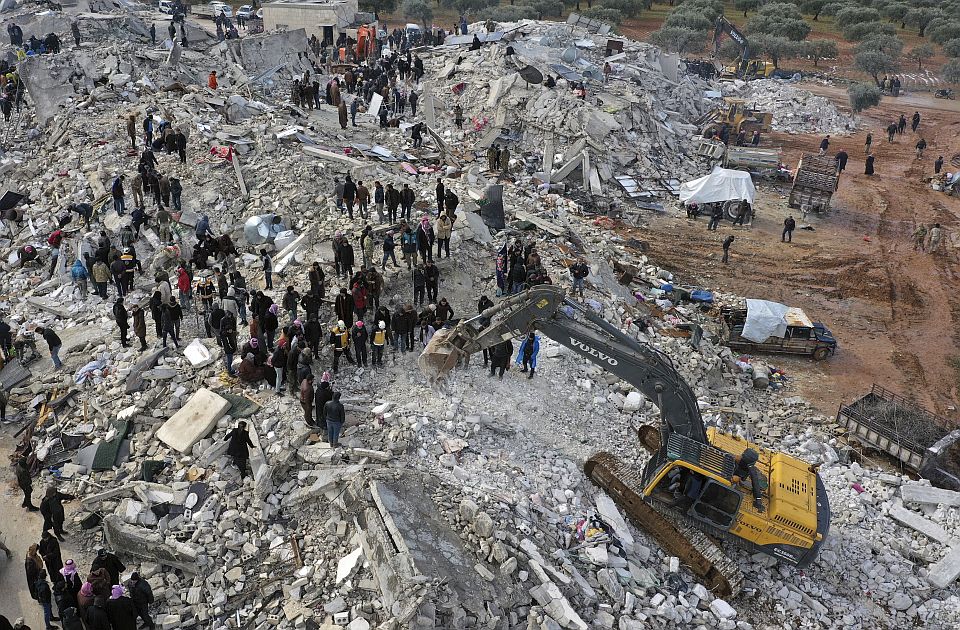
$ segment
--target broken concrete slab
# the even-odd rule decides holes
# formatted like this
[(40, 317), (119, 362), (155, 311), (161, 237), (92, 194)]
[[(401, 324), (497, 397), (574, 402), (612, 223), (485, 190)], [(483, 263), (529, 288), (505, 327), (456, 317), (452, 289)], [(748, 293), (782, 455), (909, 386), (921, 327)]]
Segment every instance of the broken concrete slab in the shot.
[(190, 452), (194, 444), (207, 435), (215, 427), (217, 422), (226, 412), (230, 407), (230, 403), (222, 397), (208, 389), (202, 388), (193, 395), (182, 408), (169, 418), (157, 432), (157, 438), (173, 448), (185, 454)]
[(198, 557), (203, 549), (199, 546), (182, 542), (168, 543), (159, 532), (154, 531), (124, 523), (121, 517), (115, 514), (110, 514), (103, 519), (103, 533), (108, 546), (122, 557), (128, 556), (162, 564), (193, 574), (198, 572)]
[(949, 544), (952, 538), (948, 532), (934, 522), (899, 505), (893, 505), (890, 509), (889, 513), (892, 518), (903, 525), (911, 528), (938, 542), (945, 544)]
[(901, 495), (905, 503), (916, 503), (934, 505), (938, 505), (942, 504), (949, 507), (960, 507), (960, 492), (953, 491), (915, 483), (909, 483), (901, 487)]
[(42, 127), (59, 112), (61, 107), (75, 93), (74, 86), (69, 82), (74, 69), (64, 65), (59, 56), (47, 55), (36, 55), (24, 59), (18, 66), (19, 74), (36, 108), (36, 117)]
[(286, 496), (281, 504), (285, 507), (295, 506), (332, 492), (337, 494), (341, 485), (363, 471), (363, 465), (348, 465), (326, 468), (315, 472), (316, 480), (310, 486), (298, 488)]

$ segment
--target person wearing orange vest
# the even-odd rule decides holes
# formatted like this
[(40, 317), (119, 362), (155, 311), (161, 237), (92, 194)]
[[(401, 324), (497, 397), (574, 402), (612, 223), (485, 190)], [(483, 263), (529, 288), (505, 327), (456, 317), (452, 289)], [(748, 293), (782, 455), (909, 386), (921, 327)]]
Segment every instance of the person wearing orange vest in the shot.
[(330, 341), (334, 348), (334, 354), (333, 369), (334, 373), (338, 373), (338, 365), (341, 355), (345, 355), (351, 366), (355, 363), (350, 351), (350, 335), (343, 320), (339, 320), (336, 326), (331, 329), (330, 334)]
[(383, 366), (383, 356), (384, 348), (389, 339), (386, 323), (382, 320), (377, 323), (377, 328), (373, 334), (372, 339), (372, 364), (375, 366)]

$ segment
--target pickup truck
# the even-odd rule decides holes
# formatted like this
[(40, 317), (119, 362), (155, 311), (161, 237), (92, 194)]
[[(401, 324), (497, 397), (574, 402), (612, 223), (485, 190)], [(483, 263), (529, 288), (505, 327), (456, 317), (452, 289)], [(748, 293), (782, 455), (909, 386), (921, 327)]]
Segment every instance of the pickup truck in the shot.
[(934, 415), (913, 402), (874, 383), (871, 391), (849, 405), (840, 405), (837, 415), (838, 424), (846, 428), (848, 441), (866, 446), (884, 452), (898, 461), (903, 467), (931, 481), (933, 485), (950, 490), (960, 491), (960, 430), (950, 430), (950, 423), (944, 418)]
[(818, 361), (833, 355), (837, 347), (837, 343), (832, 334), (822, 323), (812, 321), (800, 308), (790, 308), (785, 315), (786, 327), (782, 337), (772, 335), (761, 342), (752, 341), (742, 336), (748, 313), (746, 308), (723, 307), (721, 313), (723, 342), (732, 349), (743, 352), (756, 353), (770, 353), (807, 355)]
[(197, 17), (205, 17), (212, 20), (222, 14), (228, 18), (232, 18), (232, 8), (228, 5), (218, 2), (212, 2), (208, 4), (199, 4), (191, 5), (190, 12)]

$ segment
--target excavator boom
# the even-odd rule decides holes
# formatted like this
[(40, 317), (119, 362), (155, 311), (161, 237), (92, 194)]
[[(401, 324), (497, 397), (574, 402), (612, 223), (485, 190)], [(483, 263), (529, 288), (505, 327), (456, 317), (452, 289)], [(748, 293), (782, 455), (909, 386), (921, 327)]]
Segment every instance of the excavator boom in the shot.
[(673, 366), (668, 356), (631, 338), (582, 305), (565, 298), (563, 290), (549, 285), (539, 285), (506, 300), (471, 319), (462, 322), (445, 334), (438, 334), (420, 357), (421, 370), (435, 378), (451, 371), (461, 354), (473, 354), (501, 342), (537, 330), (634, 386), (658, 407), (670, 431), (701, 443), (708, 442), (695, 395)]

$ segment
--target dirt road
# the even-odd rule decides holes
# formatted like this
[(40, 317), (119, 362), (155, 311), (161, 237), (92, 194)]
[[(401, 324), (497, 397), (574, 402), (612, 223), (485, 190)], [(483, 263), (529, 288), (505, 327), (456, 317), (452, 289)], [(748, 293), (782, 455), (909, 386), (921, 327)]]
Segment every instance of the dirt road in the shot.
[[(865, 113), (862, 131), (851, 137), (831, 137), (830, 154), (844, 149), (851, 156), (829, 215), (808, 218), (815, 231), (796, 230), (792, 244), (780, 243), (783, 218), (792, 213), (801, 225), (799, 213), (786, 207), (787, 186), (759, 185), (758, 219), (751, 228), (736, 229), (725, 223), (719, 232), (706, 232), (706, 219), (695, 222), (676, 216), (653, 218), (649, 230), (638, 230), (636, 236), (650, 243), (652, 259), (679, 273), (682, 279), (748, 296), (774, 300), (800, 306), (833, 330), (841, 347), (836, 357), (818, 364), (799, 359), (776, 359), (793, 376), (800, 391), (827, 413), (835, 413), (838, 404), (867, 391), (873, 381), (915, 398), (946, 417), (956, 417), (955, 407), (960, 399), (960, 298), (953, 289), (959, 270), (955, 243), (960, 243), (960, 200), (932, 190), (921, 178), (932, 175), (934, 159), (943, 154), (947, 171), (956, 169), (949, 162), (958, 149), (957, 128), (960, 123), (960, 104), (919, 94), (897, 99), (885, 98), (879, 107)], [(785, 163), (794, 167), (802, 152), (817, 151), (821, 136), (774, 133), (764, 138), (763, 146), (783, 146)], [(930, 227), (936, 221), (944, 227), (946, 243), (937, 254), (914, 251), (911, 235), (920, 222)], [(907, 131), (888, 144), (884, 128), (903, 113), (908, 119), (918, 110), (922, 119), (917, 135)], [(877, 176), (864, 176), (864, 140), (868, 129), (873, 131)], [(720, 241), (731, 232), (737, 236), (730, 265), (720, 265)], [(843, 89), (812, 85), (810, 89), (846, 106)], [(922, 160), (915, 159), (915, 144), (921, 136), (929, 143)]]

